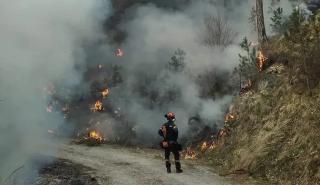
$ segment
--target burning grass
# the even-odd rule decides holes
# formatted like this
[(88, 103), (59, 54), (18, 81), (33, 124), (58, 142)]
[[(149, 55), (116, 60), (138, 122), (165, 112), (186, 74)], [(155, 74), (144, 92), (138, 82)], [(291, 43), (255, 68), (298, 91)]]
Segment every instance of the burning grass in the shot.
[(191, 147), (187, 147), (186, 149), (181, 152), (182, 157), (185, 159), (189, 159), (193, 160), (197, 158), (197, 154), (196, 150), (192, 149)]
[(201, 146), (200, 151), (203, 152), (210, 151), (214, 150), (217, 146), (217, 143), (214, 141), (207, 141), (209, 142), (205, 141), (201, 144)]
[(92, 111), (95, 112), (102, 112), (104, 109), (103, 103), (99, 100), (97, 100), (93, 106), (91, 108)]
[(107, 140), (103, 133), (95, 129), (87, 129), (87, 131), (85, 135), (83, 136), (80, 135), (82, 134), (78, 134), (79, 138), (76, 140), (75, 141), (76, 144), (85, 144), (89, 146), (97, 146), (103, 144), (107, 142)]
[(259, 72), (261, 72), (264, 68), (265, 64), (266, 65), (268, 58), (264, 55), (262, 51), (259, 51), (258, 54), (257, 59), (257, 63)]
[[(236, 118), (237, 124), (227, 124), (219, 133), (220, 138), (218, 141), (219, 147), (211, 152), (213, 163), (220, 166), (222, 171), (229, 173), (239, 169), (243, 169), (254, 176), (269, 181), (273, 184), (293, 184), (293, 183), (309, 185), (317, 184), (320, 180), (320, 166), (314, 164), (319, 164), (320, 159), (319, 156), (320, 146), (318, 142), (320, 139), (320, 127), (319, 122), (320, 116), (319, 112), (320, 108), (319, 104), (320, 100), (320, 84), (314, 91), (312, 96), (307, 96), (304, 94), (296, 94), (294, 90), (295, 87), (289, 84), (286, 77), (282, 74), (284, 76), (277, 76), (279, 83), (274, 83), (274, 76), (264, 76), (264, 81), (267, 81), (263, 88), (244, 96), (239, 96), (234, 103), (234, 112), (237, 112)], [(259, 87), (262, 81), (260, 81), (258, 85)]]
[(101, 93), (104, 99), (108, 97), (109, 93), (109, 89), (107, 88), (105, 89), (101, 92)]

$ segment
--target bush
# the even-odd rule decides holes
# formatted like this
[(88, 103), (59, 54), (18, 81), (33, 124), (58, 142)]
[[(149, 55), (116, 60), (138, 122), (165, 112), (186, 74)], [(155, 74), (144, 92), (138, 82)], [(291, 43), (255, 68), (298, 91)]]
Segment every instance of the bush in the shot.
[(252, 43), (247, 40), (247, 38), (244, 38), (242, 42), (240, 43), (240, 47), (242, 48), (245, 53), (245, 55), (239, 54), (239, 59), (240, 63), (238, 67), (234, 69), (234, 74), (238, 74), (240, 79), (240, 84), (242, 84), (242, 82), (246, 82), (249, 80), (255, 80), (255, 79), (258, 75), (258, 71), (256, 63), (256, 49), (253, 47), (251, 47)]

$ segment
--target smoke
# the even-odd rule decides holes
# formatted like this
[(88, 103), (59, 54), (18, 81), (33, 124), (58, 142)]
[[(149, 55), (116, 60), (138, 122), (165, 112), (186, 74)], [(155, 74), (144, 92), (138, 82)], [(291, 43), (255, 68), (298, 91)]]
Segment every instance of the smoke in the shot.
[[(211, 2), (203, 1), (193, 1), (188, 5), (183, 4), (183, 10), (176, 10), (160, 8), (152, 4), (136, 6), (127, 11), (119, 27), (127, 36), (124, 42), (119, 44), (124, 51), (124, 56), (119, 58), (110, 55), (112, 49), (119, 46), (104, 45), (95, 51), (94, 58), (105, 65), (117, 65), (122, 67), (121, 73), (123, 80), (121, 84), (111, 88), (110, 101), (105, 103), (120, 108), (130, 121), (135, 123), (133, 130), (137, 133), (138, 140), (149, 146), (157, 137), (157, 129), (165, 120), (163, 115), (170, 110), (176, 113), (176, 122), (182, 134), (186, 133), (188, 129), (188, 122), (191, 117), (198, 116), (210, 126), (217, 124), (222, 125), (225, 112), (232, 99), (232, 91), (215, 98), (202, 98), (200, 92), (203, 87), (198, 83), (198, 78), (209, 71), (214, 73), (225, 74), (219, 84), (228, 86), (229, 75), (238, 64), (238, 55), (241, 51), (238, 45), (240, 41), (250, 30), (248, 19), (251, 7), (246, 1), (225, 7)], [(203, 33), (204, 19), (209, 16), (219, 16), (223, 17), (238, 35), (233, 44), (225, 48), (217, 47), (207, 47), (200, 41)], [(170, 70), (169, 62), (177, 49), (184, 50), (183, 58), (184, 66), (182, 71)], [(209, 81), (206, 85), (210, 85)]]
[(16, 0), (10, 1), (0, 0), (0, 49), (1, 53), (0, 58), (0, 120), (0, 182), (4, 180), (13, 170), (22, 165), (27, 163), (32, 156), (43, 151), (50, 151), (50, 147), (44, 147), (51, 142), (47, 129), (54, 129), (65, 123), (62, 115), (57, 111), (50, 113), (46, 112), (46, 108), (51, 100), (49, 95), (43, 90), (51, 84), (58, 84), (67, 87), (72, 87), (82, 82), (82, 73), (76, 69), (85, 64), (85, 58), (86, 54), (84, 48), (85, 45), (96, 40), (102, 36), (100, 31), (101, 18), (107, 15), (95, 13), (101, 11), (100, 7), (107, 7), (105, 2), (81, 0), (34, 0), (24, 1)]

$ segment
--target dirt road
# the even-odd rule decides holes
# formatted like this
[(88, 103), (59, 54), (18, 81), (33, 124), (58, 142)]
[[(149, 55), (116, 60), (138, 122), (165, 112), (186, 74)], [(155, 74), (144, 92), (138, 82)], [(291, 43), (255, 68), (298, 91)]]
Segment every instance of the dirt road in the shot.
[(220, 177), (214, 173), (212, 171), (209, 167), (199, 165), (195, 165), (191, 162), (182, 161), (184, 173), (180, 174), (173, 173), (171, 174), (167, 174), (165, 169), (163, 160), (161, 157), (161, 151), (145, 149), (137, 149), (106, 145), (95, 147), (91, 147), (80, 145), (63, 145), (58, 155), (59, 158), (70, 160), (75, 163), (79, 163), (83, 165), (94, 169), (91, 173), (101, 185), (229, 185), (236, 184), (230, 182), (227, 180)]

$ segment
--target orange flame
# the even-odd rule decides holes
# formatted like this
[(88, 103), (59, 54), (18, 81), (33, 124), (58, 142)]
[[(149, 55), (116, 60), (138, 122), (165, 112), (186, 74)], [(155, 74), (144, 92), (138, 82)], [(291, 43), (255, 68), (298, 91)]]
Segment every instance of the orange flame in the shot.
[(109, 93), (109, 89), (107, 88), (105, 89), (101, 92), (104, 99), (105, 98), (107, 97)]
[(228, 135), (228, 132), (226, 128), (224, 128), (219, 131), (219, 135), (220, 137), (224, 137)]
[(93, 108), (91, 108), (94, 112), (101, 111), (103, 111), (104, 107), (103, 109), (103, 103), (102, 102), (98, 100), (99, 101), (96, 101)]
[(227, 123), (235, 120), (236, 117), (234, 117), (236, 116), (230, 113), (228, 113), (225, 118), (225, 123)]
[(203, 151), (207, 150), (208, 147), (207, 142), (203, 142), (201, 146), (201, 151)]
[(210, 144), (210, 142), (206, 142), (206, 141), (202, 143), (201, 148), (201, 152), (204, 152), (208, 150), (212, 150), (218, 146), (216, 144), (213, 140)]
[(188, 148), (184, 151), (183, 151), (182, 155), (184, 155), (184, 159), (196, 159), (197, 154), (196, 154), (195, 150), (194, 150), (190, 147), (186, 147)]
[(123, 50), (119, 48), (115, 51), (117, 52), (114, 54), (118, 57), (122, 57), (124, 54)]
[(268, 58), (263, 55), (262, 51), (259, 51), (258, 54), (258, 58), (257, 56), (258, 61), (258, 65), (259, 71), (260, 73), (262, 71), (264, 66), (267, 61)]
[(218, 145), (214, 142), (212, 142), (208, 149), (211, 150), (215, 149), (217, 146)]
[(89, 132), (89, 139), (93, 139), (99, 141), (100, 142), (104, 140), (102, 134), (97, 131), (93, 130), (94, 131)]

